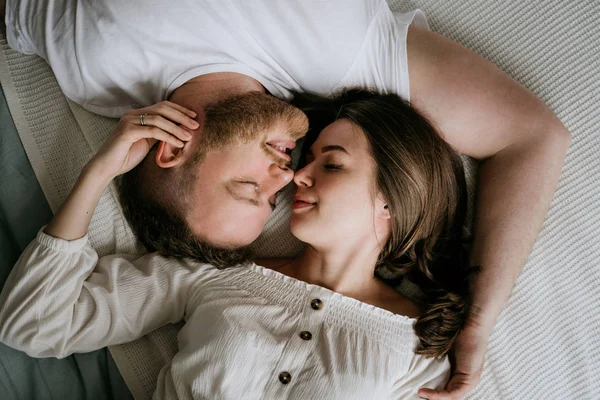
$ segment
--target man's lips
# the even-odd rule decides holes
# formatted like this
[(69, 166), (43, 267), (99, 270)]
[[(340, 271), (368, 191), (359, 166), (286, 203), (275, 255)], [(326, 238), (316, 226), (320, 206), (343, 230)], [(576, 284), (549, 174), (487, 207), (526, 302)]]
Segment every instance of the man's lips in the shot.
[(296, 146), (296, 142), (290, 139), (278, 139), (276, 140), (271, 140), (266, 143), (273, 147), (277, 148), (284, 152), (285, 152), (289, 149), (290, 150), (294, 149)]
[(289, 154), (294, 147), (295, 149), (296, 143), (292, 140), (273, 140), (267, 142), (267, 145), (271, 147), (280, 157), (288, 161), (291, 161), (291, 157)]

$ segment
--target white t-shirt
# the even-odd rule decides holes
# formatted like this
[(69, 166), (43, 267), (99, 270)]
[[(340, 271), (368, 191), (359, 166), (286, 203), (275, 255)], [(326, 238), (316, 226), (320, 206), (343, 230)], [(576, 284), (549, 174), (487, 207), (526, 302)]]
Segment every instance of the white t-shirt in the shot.
[(385, 0), (272, 1), (268, 0), (149, 0), (142, 2), (115, 0), (8, 0), (6, 14), (8, 45), (23, 53), (38, 54), (50, 64), (64, 93), (70, 98), (91, 111), (107, 116), (118, 117), (131, 108), (150, 105), (168, 98), (171, 92), (191, 78), (213, 72), (235, 72), (247, 75), (257, 80), (276, 97), (289, 99), (292, 90), (328, 95), (344, 87), (367, 87), (383, 92), (394, 92), (406, 99), (410, 98), (406, 53), (406, 30), (411, 23), (427, 28), (424, 14), (418, 10), (405, 14), (393, 13)]
[(414, 320), (253, 264), (222, 270), (186, 259), (165, 258), (153, 253), (141, 257), (124, 255), (107, 256), (99, 259), (85, 237), (74, 241), (56, 239), (41, 232), (27, 248), (13, 269), (0, 296), (0, 342), (38, 357), (64, 357), (71, 353), (90, 351), (104, 346), (133, 340), (163, 325), (185, 319), (185, 324), (178, 336), (178, 352), (159, 374), (155, 398), (176, 399), (418, 399), (416, 392), (421, 387), (442, 388), (448, 379), (450, 371), (448, 358), (427, 358), (413, 353), (418, 340), (413, 329)]

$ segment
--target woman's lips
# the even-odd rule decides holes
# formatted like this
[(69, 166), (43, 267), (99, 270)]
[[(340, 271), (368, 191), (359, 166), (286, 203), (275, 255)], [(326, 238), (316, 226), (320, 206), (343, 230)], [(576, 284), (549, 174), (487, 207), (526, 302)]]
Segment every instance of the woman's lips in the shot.
[(315, 205), (315, 203), (311, 203), (299, 200), (295, 200), (297, 201), (294, 201), (293, 206), (292, 205), (293, 210), (303, 209), (309, 207), (311, 207)]

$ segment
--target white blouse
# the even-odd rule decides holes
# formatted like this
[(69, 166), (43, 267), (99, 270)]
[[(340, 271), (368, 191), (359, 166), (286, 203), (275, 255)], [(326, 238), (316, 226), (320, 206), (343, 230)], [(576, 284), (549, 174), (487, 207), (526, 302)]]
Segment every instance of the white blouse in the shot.
[(306, 283), (254, 264), (222, 270), (185, 259), (164, 258), (156, 254), (137, 256), (118, 255), (99, 258), (85, 237), (71, 242), (57, 239), (40, 232), (14, 267), (0, 296), (0, 341), (35, 357), (65, 357), (71, 353), (91, 351), (106, 346), (131, 341), (165, 324), (186, 321), (178, 336), (179, 351), (160, 373), (154, 398), (181, 399), (417, 399), (416, 391), (421, 387), (441, 388), (449, 378), (450, 366), (447, 358), (434, 359), (416, 355), (413, 351), (418, 341), (413, 329), (414, 320), (361, 302), (319, 286)]

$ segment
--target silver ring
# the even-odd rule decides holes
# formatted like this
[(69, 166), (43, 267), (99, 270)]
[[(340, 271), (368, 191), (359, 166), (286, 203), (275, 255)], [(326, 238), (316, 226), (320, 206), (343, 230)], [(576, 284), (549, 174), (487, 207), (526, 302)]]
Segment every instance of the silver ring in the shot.
[(148, 117), (148, 114), (146, 113), (140, 115), (140, 124), (141, 126), (145, 126), (146, 124), (145, 125), (145, 120), (144, 120), (147, 115)]

